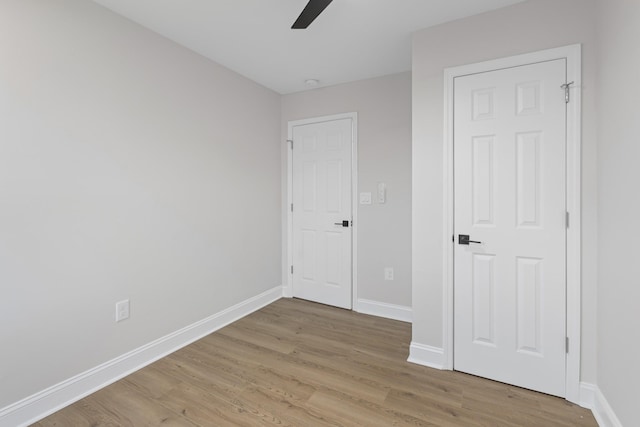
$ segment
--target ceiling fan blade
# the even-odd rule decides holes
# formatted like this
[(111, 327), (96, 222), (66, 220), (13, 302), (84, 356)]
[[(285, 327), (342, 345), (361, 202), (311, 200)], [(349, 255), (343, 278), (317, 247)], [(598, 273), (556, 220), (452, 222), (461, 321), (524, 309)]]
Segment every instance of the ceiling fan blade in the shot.
[(322, 12), (333, 0), (310, 0), (304, 9), (291, 28), (294, 29), (306, 29)]

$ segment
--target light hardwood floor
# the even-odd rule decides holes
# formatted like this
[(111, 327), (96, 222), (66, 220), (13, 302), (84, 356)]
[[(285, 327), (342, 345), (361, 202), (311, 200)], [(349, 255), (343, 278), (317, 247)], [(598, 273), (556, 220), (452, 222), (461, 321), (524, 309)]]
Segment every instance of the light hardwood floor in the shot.
[(374, 317), (294, 299), (283, 299), (143, 369), (39, 422), (36, 426), (232, 426), (279, 425), (302, 426), (406, 426), (598, 426), (590, 412), (561, 399), (456, 372), (434, 370), (406, 362), (411, 334), (410, 324)]

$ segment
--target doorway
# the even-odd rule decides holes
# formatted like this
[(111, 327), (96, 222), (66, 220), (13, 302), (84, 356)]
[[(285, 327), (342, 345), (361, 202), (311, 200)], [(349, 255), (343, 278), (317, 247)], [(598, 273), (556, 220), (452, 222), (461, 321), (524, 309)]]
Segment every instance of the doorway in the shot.
[(289, 258), (290, 262), (289, 281), (291, 296), (338, 307), (349, 309), (353, 308), (354, 280), (355, 205), (353, 200), (355, 192), (355, 114), (350, 114), (289, 122), (289, 196), (290, 202), (289, 211)]
[(445, 211), (445, 293), (443, 347), (446, 368), (459, 370), (575, 400), (579, 400), (580, 339), (580, 46), (576, 45), (446, 70)]

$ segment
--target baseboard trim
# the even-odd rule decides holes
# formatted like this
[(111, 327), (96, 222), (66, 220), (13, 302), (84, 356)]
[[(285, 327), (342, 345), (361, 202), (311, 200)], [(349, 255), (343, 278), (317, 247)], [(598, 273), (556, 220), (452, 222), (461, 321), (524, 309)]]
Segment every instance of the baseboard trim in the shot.
[(412, 342), (410, 346), (410, 354), (407, 362), (409, 362), (441, 370), (445, 369), (444, 349), (414, 342)]
[(247, 315), (281, 298), (283, 293), (282, 285), (276, 287), (215, 314), (100, 365), (4, 408), (0, 409), (0, 427), (26, 426), (33, 423), (138, 370)]
[(364, 314), (372, 315), (389, 319), (412, 323), (412, 308), (410, 307), (391, 304), (375, 301), (364, 299), (358, 299), (356, 306), (354, 311)]
[(580, 405), (591, 410), (597, 422), (600, 427), (622, 427), (622, 424), (605, 397), (597, 385), (582, 382), (580, 385)]
[(590, 383), (582, 382), (580, 383), (579, 398), (579, 402), (574, 402), (587, 409), (593, 409), (594, 405), (597, 386)]

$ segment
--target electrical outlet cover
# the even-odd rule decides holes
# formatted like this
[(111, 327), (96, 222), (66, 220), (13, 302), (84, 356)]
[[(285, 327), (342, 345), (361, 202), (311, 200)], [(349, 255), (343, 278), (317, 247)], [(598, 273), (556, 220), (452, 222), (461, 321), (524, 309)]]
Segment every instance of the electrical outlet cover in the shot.
[(128, 299), (116, 303), (116, 322), (119, 322), (128, 319), (130, 314), (130, 303)]

